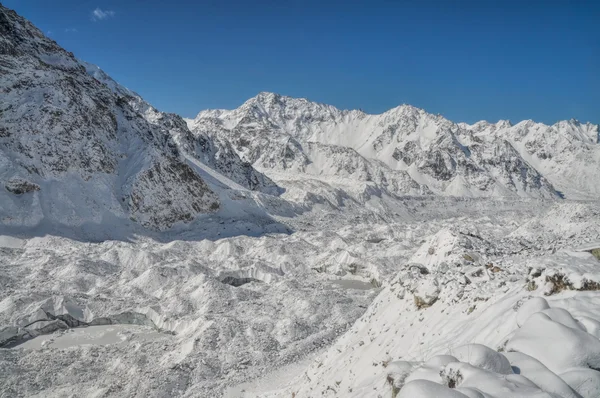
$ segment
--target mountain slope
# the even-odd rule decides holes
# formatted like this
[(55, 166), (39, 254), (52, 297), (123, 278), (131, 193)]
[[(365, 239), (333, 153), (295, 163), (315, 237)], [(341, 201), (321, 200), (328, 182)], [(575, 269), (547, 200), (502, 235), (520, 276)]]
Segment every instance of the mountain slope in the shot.
[(241, 160), (226, 143), (190, 133), (184, 121), (179, 116), (159, 112), (134, 93), (120, 86), (101, 71), (81, 62), (44, 35), (29, 22), (12, 11), (0, 5), (0, 183), (0, 218), (4, 227), (15, 229), (45, 225), (51, 228), (62, 226), (92, 229), (97, 225), (110, 229), (112, 222), (138, 223), (150, 229), (165, 230), (180, 222), (188, 222), (200, 214), (215, 212), (220, 206), (220, 200), (212, 185), (207, 183), (192, 164), (198, 160), (248, 189), (276, 190), (274, 184)]
[(575, 120), (561, 121), (551, 126), (527, 120), (513, 126), (509, 122), (501, 121), (495, 124), (480, 122), (473, 125), (461, 126), (475, 137), (485, 142), (496, 137), (503, 139), (510, 143), (528, 163), (532, 165), (568, 197), (576, 199), (596, 199), (600, 193), (600, 177), (597, 172), (600, 167), (600, 126), (589, 123), (584, 124)]
[(47, 38), (29, 22), (6, 8), (0, 8), (0, 76), (2, 91), (0, 102), (0, 161), (2, 165), (0, 179), (6, 185), (20, 180), (36, 186), (36, 190), (17, 195), (3, 188), (0, 192), (0, 215), (4, 225), (33, 226), (44, 221), (72, 226), (88, 223), (100, 223), (109, 218), (131, 218), (150, 228), (165, 229), (180, 221), (189, 221), (197, 214), (213, 211), (219, 207), (217, 197), (200, 177), (182, 160), (180, 152), (172, 137), (138, 116), (136, 112), (101, 83), (90, 77), (72, 55)]
[(228, 141), (215, 137), (211, 138), (203, 134), (192, 135), (189, 130), (185, 121), (178, 115), (159, 111), (134, 92), (124, 87), (115, 81), (97, 66), (80, 60), (80, 63), (86, 68), (87, 73), (110, 88), (116, 94), (125, 101), (145, 119), (150, 123), (167, 131), (171, 134), (182, 151), (214, 169), (238, 184), (245, 188), (275, 194), (279, 192), (277, 186), (265, 176), (257, 171), (249, 164), (241, 160)]
[[(381, 183), (364, 169), (378, 168), (387, 182), (400, 179), (402, 189), (389, 191), (396, 194), (434, 193), (440, 195), (469, 196), (515, 196), (545, 198), (560, 197), (552, 185), (563, 176), (552, 172), (548, 178), (537, 169), (538, 163), (532, 160), (530, 155), (531, 147), (522, 147), (512, 135), (502, 134), (503, 128), (493, 132), (466, 125), (454, 123), (441, 117), (404, 104), (379, 115), (369, 115), (359, 111), (343, 111), (331, 106), (269, 93), (261, 93), (234, 110), (212, 110), (200, 112), (196, 118), (187, 122), (193, 132), (229, 139), (240, 156), (266, 172), (270, 169), (349, 178)], [(561, 122), (556, 129), (559, 133), (571, 129), (578, 122)], [(596, 141), (589, 139), (582, 145), (595, 153), (600, 151)], [(588, 124), (581, 136), (591, 135), (599, 127)], [(360, 162), (370, 166), (357, 169), (354, 165), (358, 157), (362, 158)], [(591, 154), (577, 164), (598, 161)], [(568, 194), (585, 191), (585, 187), (564, 190)], [(582, 147), (576, 146), (571, 156), (578, 157)], [(347, 150), (352, 150), (355, 154), (349, 158)], [(331, 152), (332, 147), (338, 148), (336, 155)], [(326, 164), (322, 164), (321, 158), (327, 158)]]

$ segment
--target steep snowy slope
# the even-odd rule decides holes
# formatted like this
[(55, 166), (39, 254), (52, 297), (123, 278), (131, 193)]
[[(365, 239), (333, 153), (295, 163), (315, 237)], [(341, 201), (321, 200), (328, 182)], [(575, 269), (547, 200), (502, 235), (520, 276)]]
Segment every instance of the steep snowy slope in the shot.
[[(0, 216), (4, 225), (19, 227), (37, 225), (43, 222), (74, 226), (90, 223), (99, 224), (110, 219), (135, 219), (145, 226), (158, 229), (167, 228), (180, 221), (189, 221), (197, 214), (211, 212), (219, 208), (217, 197), (200, 177), (184, 162), (173, 138), (137, 115), (136, 111), (101, 83), (90, 77), (74, 57), (47, 38), (35, 27), (12, 11), (2, 7), (0, 11), (0, 78), (2, 93), (0, 100), (0, 180), (7, 189), (0, 190)], [(19, 192), (8, 188), (16, 185), (23, 187)]]
[[(361, 181), (372, 181), (391, 193), (398, 194), (433, 193), (443, 195), (466, 196), (516, 196), (550, 198), (559, 196), (550, 181), (534, 167), (539, 164), (523, 151), (516, 140), (504, 134), (493, 133), (487, 134), (470, 126), (453, 123), (441, 117), (404, 104), (380, 115), (369, 115), (359, 111), (342, 111), (330, 106), (270, 93), (261, 93), (235, 110), (212, 110), (200, 112), (196, 118), (187, 123), (195, 133), (228, 138), (242, 158), (269, 173), (268, 169), (307, 173), (311, 175), (348, 178)], [(589, 155), (581, 155), (582, 146), (577, 146), (568, 156), (578, 159), (578, 165), (594, 164), (598, 146), (588, 139), (586, 149), (596, 151)], [(561, 133), (572, 128), (577, 122), (561, 122), (557, 128)], [(599, 126), (587, 125), (580, 136), (592, 136)]]
[[(40, 233), (44, 226), (51, 228), (62, 226), (92, 229), (96, 227), (109, 231), (114, 223), (138, 223), (152, 229), (165, 230), (180, 222), (188, 222), (200, 214), (215, 212), (220, 206), (219, 195), (214, 192), (214, 181), (232, 181), (240, 187), (278, 193), (277, 187), (236, 155), (227, 142), (200, 135), (193, 136), (180, 116), (159, 112), (131, 91), (120, 86), (97, 68), (80, 62), (45, 36), (30, 23), (3, 6), (0, 10), (0, 180), (0, 218), (4, 227), (14, 231), (35, 226)], [(216, 179), (211, 177), (208, 185), (204, 179), (208, 174), (217, 175)], [(230, 189), (231, 183), (217, 186)]]
[(159, 127), (172, 135), (182, 151), (214, 169), (245, 188), (275, 194), (279, 192), (277, 186), (265, 176), (257, 171), (248, 163), (241, 160), (228, 141), (215, 136), (211, 138), (203, 134), (191, 134), (185, 121), (179, 116), (175, 114), (169, 114), (159, 111), (144, 100), (136, 93), (117, 83), (97, 66), (86, 62), (80, 61), (86, 69), (87, 73), (106, 85), (150, 123)]

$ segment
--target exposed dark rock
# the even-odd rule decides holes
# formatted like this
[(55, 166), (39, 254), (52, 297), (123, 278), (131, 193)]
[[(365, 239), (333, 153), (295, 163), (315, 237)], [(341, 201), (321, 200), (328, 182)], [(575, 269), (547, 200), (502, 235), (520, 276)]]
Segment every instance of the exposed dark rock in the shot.
[(23, 179), (18, 178), (14, 178), (5, 183), (5, 188), (10, 192), (19, 195), (31, 192), (40, 190), (40, 186), (36, 184)]
[(239, 278), (231, 276), (229, 276), (224, 278), (221, 282), (235, 287), (239, 287), (245, 284), (253, 282), (263, 282), (259, 280), (254, 278), (246, 277)]

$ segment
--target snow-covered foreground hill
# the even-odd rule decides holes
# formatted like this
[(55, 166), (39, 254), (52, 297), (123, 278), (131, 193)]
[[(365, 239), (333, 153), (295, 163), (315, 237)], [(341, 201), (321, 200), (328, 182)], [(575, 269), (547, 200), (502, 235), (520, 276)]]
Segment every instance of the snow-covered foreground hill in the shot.
[[(363, 316), (329, 349), (323, 353), (285, 390), (276, 391), (272, 396), (282, 396), (293, 393), (297, 396), (466, 397), (597, 397), (600, 393), (600, 340), (600, 293), (599, 253), (592, 254), (590, 249), (600, 247), (600, 229), (596, 225), (600, 210), (597, 204), (562, 205), (554, 207), (542, 217), (531, 219), (502, 239), (487, 237), (478, 221), (465, 228), (445, 228), (428, 238), (377, 297)], [(551, 227), (539, 228), (544, 223), (560, 226), (558, 231)]]
[(177, 115), (162, 113), (95, 67), (78, 60), (14, 12), (0, 6), (0, 357), (0, 397), (494, 397), (599, 397), (600, 389), (600, 227), (598, 126), (571, 121), (548, 126), (531, 122), (460, 125), (406, 105), (375, 116), (262, 92), (235, 111), (205, 111), (187, 124)]

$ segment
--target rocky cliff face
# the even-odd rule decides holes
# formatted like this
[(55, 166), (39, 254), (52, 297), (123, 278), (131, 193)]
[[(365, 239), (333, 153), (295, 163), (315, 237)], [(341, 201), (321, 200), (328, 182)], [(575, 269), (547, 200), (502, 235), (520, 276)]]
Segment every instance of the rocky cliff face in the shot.
[[(99, 223), (110, 217), (138, 220), (144, 226), (155, 229), (165, 229), (180, 221), (187, 221), (199, 214), (213, 211), (219, 208), (217, 196), (194, 170), (186, 163), (175, 137), (158, 123), (152, 123), (142, 117), (127, 99), (88, 74), (85, 68), (68, 52), (46, 37), (30, 23), (12, 11), (0, 6), (0, 152), (0, 179), (5, 187), (0, 193), (0, 217), (4, 225), (31, 226), (44, 222), (74, 226), (90, 223)], [(21, 181), (20, 187), (35, 186), (36, 189), (14, 189), (14, 181)], [(187, 130), (182, 120), (179, 126)]]
[[(331, 106), (269, 93), (261, 93), (234, 110), (212, 110), (200, 112), (196, 118), (188, 123), (193, 132), (229, 140), (241, 158), (264, 170), (302, 173), (323, 177), (338, 177), (375, 183), (386, 192), (397, 195), (430, 194), (460, 196), (512, 196), (542, 198), (559, 198), (564, 192), (558, 192), (553, 185), (559, 181), (555, 173), (545, 174), (547, 168), (540, 168), (531, 155), (539, 150), (542, 157), (548, 150), (546, 141), (537, 134), (521, 146), (517, 138), (526, 133), (511, 130), (504, 121), (491, 128), (489, 124), (466, 125), (454, 123), (444, 118), (404, 104), (379, 115), (369, 115), (359, 111), (343, 111)], [(597, 138), (598, 126), (588, 125), (582, 129), (573, 127), (578, 122), (570, 121), (547, 127), (547, 134), (586, 137), (586, 144), (576, 144), (568, 159), (578, 159), (582, 151), (598, 151)], [(576, 195), (587, 188), (567, 189), (566, 195)], [(580, 167), (594, 161), (591, 155), (578, 162)], [(551, 152), (556, 154), (561, 143), (556, 143)]]

